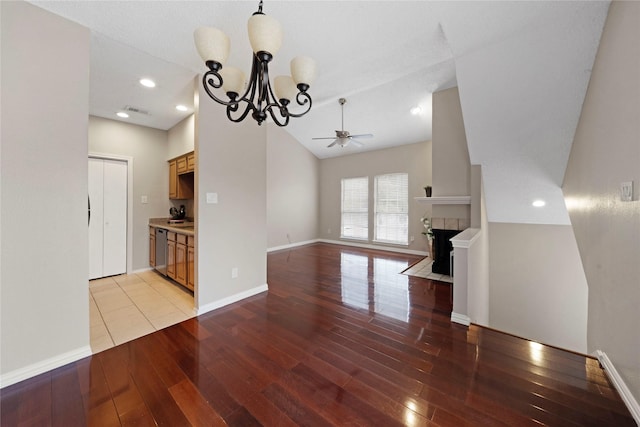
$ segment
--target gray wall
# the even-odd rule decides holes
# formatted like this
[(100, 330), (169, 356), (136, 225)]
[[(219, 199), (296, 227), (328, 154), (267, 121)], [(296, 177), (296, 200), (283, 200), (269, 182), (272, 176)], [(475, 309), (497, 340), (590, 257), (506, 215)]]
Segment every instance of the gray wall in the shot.
[(268, 248), (275, 248), (316, 239), (318, 235), (319, 211), (319, 169), (320, 161), (302, 145), (283, 129), (270, 123), (267, 127), (267, 175), (266, 179), (267, 197), (267, 242)]
[[(413, 197), (424, 196), (423, 186), (431, 182), (431, 141), (386, 149), (321, 160), (320, 165), (320, 228), (319, 237), (323, 239), (339, 240), (340, 236), (341, 213), (341, 179), (365, 176), (369, 176), (370, 194), (372, 193), (374, 175), (405, 172), (409, 174), (409, 235), (414, 237), (414, 242), (410, 242), (408, 249), (423, 252), (427, 252), (427, 238), (421, 234), (424, 229), (420, 219), (424, 215), (431, 217), (431, 207), (414, 202)], [(372, 225), (373, 217), (373, 198), (370, 196), (370, 239), (373, 235)]]
[(0, 2), (1, 20), (2, 103), (0, 208), (0, 251), (1, 331), (0, 370), (2, 385), (55, 367), (89, 354), (87, 186), (87, 140), (89, 85), (89, 30), (24, 2)]
[(587, 351), (586, 339), (587, 307), (588, 292), (585, 278), (571, 226), (498, 223), (490, 222), (488, 228), (489, 238), (489, 295), (490, 299), (489, 326), (497, 329), (536, 341), (583, 353)]
[[(241, 123), (230, 122), (226, 117), (223, 107), (211, 100), (199, 84), (196, 106), (195, 136), (196, 162), (196, 212), (197, 216), (196, 235), (196, 278), (197, 282), (196, 305), (200, 313), (211, 310), (225, 301), (230, 301), (253, 293), (266, 285), (267, 222), (266, 217), (266, 148), (267, 144), (266, 125), (259, 126), (250, 118)], [(206, 204), (206, 193), (217, 193), (218, 204)], [(232, 280), (231, 273), (233, 268), (238, 268), (238, 277)]]
[[(169, 216), (167, 151), (168, 151), (167, 132), (146, 127), (98, 117), (89, 116), (89, 152), (125, 156), (133, 158), (133, 224), (128, 232), (133, 234), (133, 248), (132, 271), (149, 268), (148, 247), (148, 219), (154, 217), (165, 217)], [(147, 196), (148, 203), (144, 204), (140, 201), (143, 195)]]
[[(433, 110), (433, 167), (433, 196), (471, 196), (470, 171), (470, 164), (463, 118), (458, 89), (456, 87), (434, 93), (432, 98)], [(470, 205), (433, 205), (433, 217), (440, 218), (470, 218)]]
[(195, 114), (192, 114), (187, 117), (168, 130), (168, 143), (167, 160), (169, 160), (189, 152), (194, 151), (195, 119)]
[[(603, 33), (565, 175), (563, 189), (585, 271), (589, 289), (588, 318), (588, 351), (602, 350), (607, 354), (637, 400), (640, 401), (640, 289), (640, 204), (639, 200), (640, 174), (640, 49), (640, 2), (612, 2)], [(633, 181), (635, 189), (633, 202), (620, 202), (619, 187), (622, 181)]]

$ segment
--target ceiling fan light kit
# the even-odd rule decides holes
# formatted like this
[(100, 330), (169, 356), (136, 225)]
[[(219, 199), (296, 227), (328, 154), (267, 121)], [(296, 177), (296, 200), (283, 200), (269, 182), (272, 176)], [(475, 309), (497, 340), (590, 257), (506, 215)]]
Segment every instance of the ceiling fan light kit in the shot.
[[(230, 42), (225, 33), (217, 29), (205, 27), (198, 28), (194, 33), (195, 44), (199, 54), (209, 69), (203, 76), (203, 88), (213, 100), (225, 106), (228, 119), (234, 122), (239, 122), (245, 119), (250, 111), (252, 117), (259, 125), (270, 116), (276, 125), (283, 127), (288, 124), (291, 117), (301, 117), (310, 111), (312, 103), (311, 97), (307, 92), (315, 77), (315, 61), (308, 57), (295, 57), (290, 64), (291, 76), (277, 76), (274, 80), (275, 95), (270, 83), (268, 65), (280, 48), (283, 36), (282, 29), (278, 21), (262, 13), (263, 0), (260, 0), (257, 12), (250, 17), (248, 24), (249, 39), (253, 52), (252, 67), (248, 87), (245, 82), (245, 74), (237, 68), (223, 66), (229, 56)], [(223, 89), (230, 100), (222, 100), (213, 93), (213, 89)], [(294, 101), (304, 109), (298, 113), (291, 112), (288, 107)]]
[(333, 137), (322, 137), (312, 138), (313, 140), (330, 139), (335, 139), (332, 143), (327, 146), (327, 148), (331, 148), (337, 144), (341, 147), (345, 147), (351, 142), (355, 145), (359, 147), (363, 146), (363, 144), (355, 138), (372, 138), (374, 134), (362, 134), (352, 135), (347, 131), (344, 130), (344, 105), (346, 102), (346, 98), (340, 98), (338, 101), (341, 107), (341, 116), (342, 120), (341, 125), (341, 130), (335, 130), (337, 136)]

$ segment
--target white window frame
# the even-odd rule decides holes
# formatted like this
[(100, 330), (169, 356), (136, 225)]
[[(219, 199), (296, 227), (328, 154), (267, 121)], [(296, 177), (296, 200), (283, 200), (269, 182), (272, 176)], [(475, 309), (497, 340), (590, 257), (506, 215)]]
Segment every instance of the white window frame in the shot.
[(365, 177), (345, 178), (341, 179), (341, 217), (340, 238), (344, 239), (361, 240), (368, 241), (369, 237), (369, 179), (366, 175)]
[[(374, 181), (374, 242), (380, 243), (401, 245), (408, 246), (409, 242), (409, 202), (408, 192), (409, 178), (407, 173), (393, 173), (375, 176)], [(382, 193), (385, 190), (386, 194)]]

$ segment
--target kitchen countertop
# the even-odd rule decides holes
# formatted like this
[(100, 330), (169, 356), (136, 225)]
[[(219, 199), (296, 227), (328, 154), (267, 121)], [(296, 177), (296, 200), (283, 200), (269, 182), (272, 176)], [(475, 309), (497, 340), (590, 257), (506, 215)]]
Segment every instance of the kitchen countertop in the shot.
[(184, 223), (169, 223), (169, 218), (150, 218), (148, 224), (149, 226), (157, 228), (161, 228), (178, 233), (184, 234), (190, 236), (194, 236), (194, 230), (195, 222), (186, 220)]

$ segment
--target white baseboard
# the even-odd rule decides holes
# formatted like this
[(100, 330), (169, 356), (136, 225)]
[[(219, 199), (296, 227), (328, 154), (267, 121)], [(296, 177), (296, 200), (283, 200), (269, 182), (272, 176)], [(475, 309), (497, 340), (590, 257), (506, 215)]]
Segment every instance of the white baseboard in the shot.
[(451, 321), (455, 323), (461, 324), (467, 326), (471, 325), (470, 324), (470, 319), (468, 316), (461, 314), (453, 312), (451, 314)]
[(427, 256), (428, 252), (424, 251), (412, 250), (411, 249), (392, 246), (382, 245), (378, 245), (366, 243), (362, 243), (344, 240), (340, 240), (318, 239), (318, 242), (333, 244), (350, 246), (363, 248), (370, 249), (387, 251), (391, 252), (411, 254), (416, 255)]
[(76, 361), (92, 355), (91, 347), (88, 345), (44, 360), (9, 372), (0, 376), (0, 389), (27, 379)]
[(214, 310), (228, 305), (239, 301), (252, 296), (263, 292), (268, 291), (268, 286), (269, 285), (265, 284), (236, 294), (230, 296), (207, 304), (203, 306), (197, 308), (196, 315), (201, 315)]
[(285, 245), (278, 246), (270, 248), (267, 249), (267, 253), (282, 250), (289, 249), (314, 243), (316, 243), (320, 240), (316, 239), (312, 239), (314, 240), (309, 240), (305, 241), (292, 243)]
[(638, 402), (632, 394), (622, 378), (617, 371), (613, 363), (604, 352), (600, 350), (596, 350), (595, 354), (600, 363), (603, 367), (608, 377), (611, 381), (629, 410), (636, 423), (640, 426), (640, 406)]

